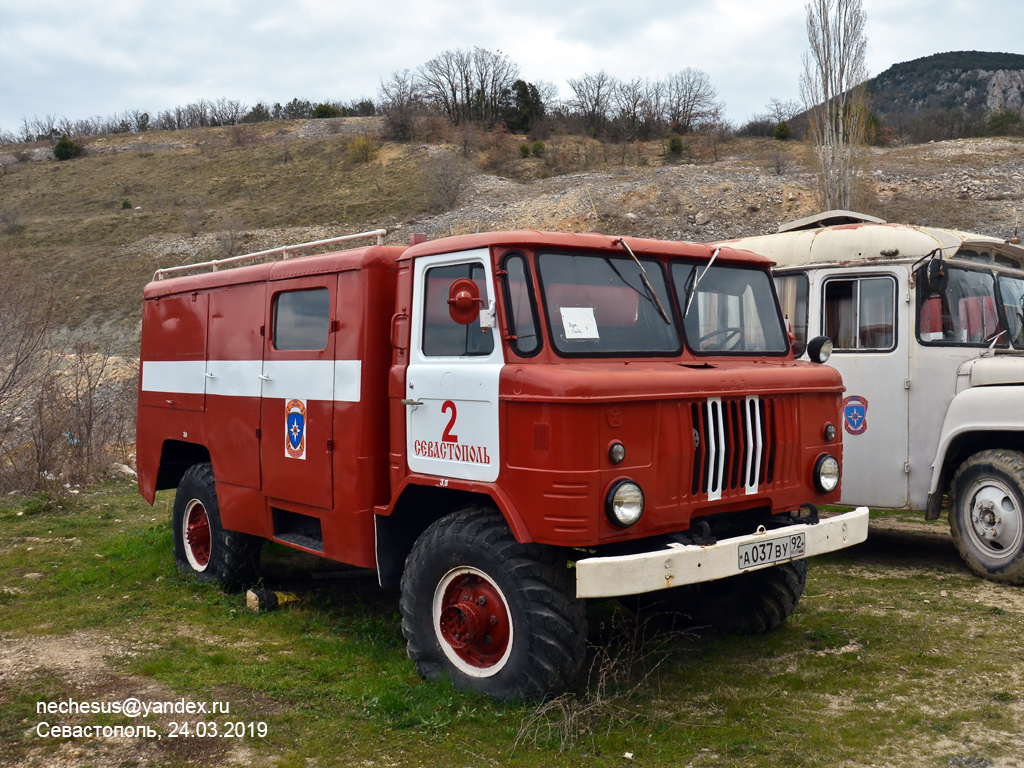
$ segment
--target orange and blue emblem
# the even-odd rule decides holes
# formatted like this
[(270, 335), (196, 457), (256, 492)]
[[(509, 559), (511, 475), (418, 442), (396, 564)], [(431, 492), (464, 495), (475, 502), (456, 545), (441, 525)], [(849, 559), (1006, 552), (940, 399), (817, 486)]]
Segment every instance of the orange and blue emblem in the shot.
[(305, 459), (305, 452), (306, 405), (304, 400), (292, 399), (286, 404), (286, 432), (285, 453), (286, 457), (296, 459)]
[(851, 396), (844, 399), (843, 404), (844, 427), (847, 432), (852, 435), (856, 435), (863, 434), (867, 429), (867, 418), (868, 403), (867, 399), (861, 396)]

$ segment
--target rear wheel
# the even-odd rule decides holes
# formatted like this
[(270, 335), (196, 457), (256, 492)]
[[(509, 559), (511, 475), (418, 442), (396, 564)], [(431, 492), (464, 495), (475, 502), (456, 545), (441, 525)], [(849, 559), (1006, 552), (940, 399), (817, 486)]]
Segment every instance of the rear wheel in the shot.
[(401, 588), (402, 625), (410, 658), (416, 662), (418, 674), (430, 681), (448, 677), (456, 688), (483, 693), (500, 699), (537, 698), (564, 691), (572, 682), (584, 661), (586, 630), (584, 606), (575, 596), (571, 571), (566, 566), (566, 557), (555, 548), (517, 542), (496, 509), (473, 507), (438, 521), (419, 537), (407, 561)]
[(952, 536), (963, 559), (974, 573), (994, 581), (1018, 585), (1024, 584), (1024, 453), (1007, 450), (990, 450), (974, 454), (958, 468), (951, 485), (949, 519)]
[(217, 581), (227, 590), (242, 589), (258, 579), (259, 555), (263, 540), (258, 537), (226, 530), (221, 525), (213, 473), (211, 464), (203, 463), (190, 467), (180, 481), (175, 498), (173, 516), (176, 561), (180, 572), (194, 575), (197, 580), (205, 582)]
[(725, 579), (676, 588), (667, 591), (639, 596), (637, 605), (641, 611), (670, 615), (675, 621), (688, 626), (710, 626), (716, 629), (751, 634), (764, 633), (778, 628), (795, 610), (805, 588), (807, 576), (807, 560), (797, 560), (768, 568), (745, 573)]

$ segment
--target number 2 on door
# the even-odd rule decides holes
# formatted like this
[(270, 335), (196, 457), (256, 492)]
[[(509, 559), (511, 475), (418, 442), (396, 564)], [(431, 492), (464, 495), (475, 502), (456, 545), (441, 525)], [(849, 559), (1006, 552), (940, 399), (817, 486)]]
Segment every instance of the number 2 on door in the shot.
[(442, 413), (446, 413), (450, 411), (451, 415), (442, 437), (442, 441), (446, 443), (458, 443), (458, 436), (451, 433), (457, 417), (456, 407), (453, 401), (448, 400), (443, 403), (441, 409)]

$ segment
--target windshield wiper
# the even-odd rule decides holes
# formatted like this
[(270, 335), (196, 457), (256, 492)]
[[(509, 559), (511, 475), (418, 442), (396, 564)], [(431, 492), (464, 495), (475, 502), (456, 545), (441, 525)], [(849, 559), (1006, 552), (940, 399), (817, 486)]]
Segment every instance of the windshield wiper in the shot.
[[(696, 292), (697, 287), (708, 271), (716, 259), (720, 251), (720, 248), (716, 248), (710, 260), (700, 275), (693, 279), (692, 283), (688, 288), (686, 294), (686, 301), (683, 316), (685, 320), (688, 313), (693, 296)], [(696, 267), (690, 276), (696, 275)]]
[(661, 315), (667, 324), (671, 325), (671, 321), (659, 298), (654, 290), (644, 267), (625, 241), (624, 238), (619, 238), (613, 242), (613, 245), (617, 244), (621, 244), (637, 265), (641, 272), (641, 278), (650, 296), (657, 307)]

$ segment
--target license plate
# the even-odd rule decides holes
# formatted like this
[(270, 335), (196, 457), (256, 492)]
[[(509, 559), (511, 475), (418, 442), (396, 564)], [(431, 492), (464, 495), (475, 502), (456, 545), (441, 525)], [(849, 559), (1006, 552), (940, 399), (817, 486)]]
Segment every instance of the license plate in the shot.
[(740, 570), (771, 564), (805, 556), (805, 533), (798, 533), (757, 542), (740, 545), (738, 549), (738, 566)]

